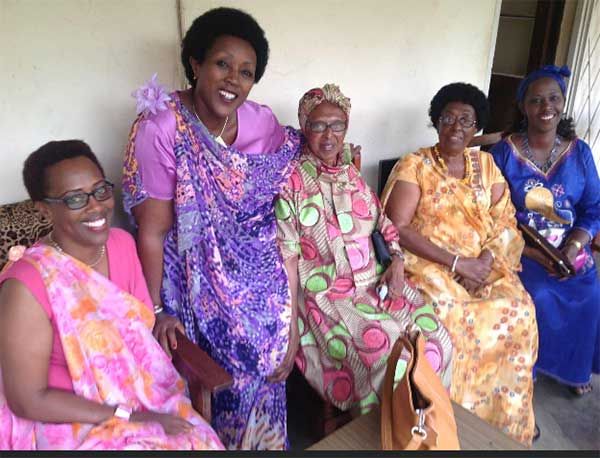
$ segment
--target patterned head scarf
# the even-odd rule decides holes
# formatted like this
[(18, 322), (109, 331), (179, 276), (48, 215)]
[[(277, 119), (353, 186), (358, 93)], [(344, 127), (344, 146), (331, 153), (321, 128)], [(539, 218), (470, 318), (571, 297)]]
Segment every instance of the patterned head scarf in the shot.
[(531, 83), (541, 78), (549, 77), (555, 80), (558, 84), (564, 97), (566, 94), (566, 85), (565, 78), (571, 76), (571, 71), (567, 65), (560, 67), (553, 65), (547, 65), (530, 73), (526, 78), (521, 81), (517, 91), (517, 100), (519, 103), (523, 102), (524, 98)]
[(343, 94), (337, 85), (328, 83), (321, 88), (314, 88), (305, 93), (300, 100), (298, 111), (299, 122), (301, 130), (304, 130), (308, 117), (313, 110), (319, 105), (324, 102), (328, 102), (337, 106), (345, 113), (348, 120), (351, 107), (350, 99)]

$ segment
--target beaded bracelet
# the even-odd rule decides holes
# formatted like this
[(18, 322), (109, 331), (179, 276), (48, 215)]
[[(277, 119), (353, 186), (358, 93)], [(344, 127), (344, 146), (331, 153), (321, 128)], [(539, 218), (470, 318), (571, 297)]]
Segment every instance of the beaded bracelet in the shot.
[(154, 314), (157, 315), (163, 312), (164, 309), (162, 305), (160, 304), (154, 304)]
[(390, 252), (390, 257), (397, 256), (403, 263), (405, 259), (405, 258), (403, 253), (400, 251), (395, 250)]

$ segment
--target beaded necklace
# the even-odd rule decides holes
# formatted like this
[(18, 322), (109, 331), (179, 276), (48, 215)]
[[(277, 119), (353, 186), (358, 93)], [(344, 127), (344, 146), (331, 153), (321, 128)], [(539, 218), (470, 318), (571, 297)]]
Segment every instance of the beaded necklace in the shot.
[[(472, 165), (470, 157), (469, 150), (465, 149), (463, 152), (463, 156), (465, 165), (464, 170), (464, 177), (460, 181), (466, 184), (470, 183), (472, 172)], [(434, 151), (436, 159), (442, 168), (446, 173), (449, 173), (449, 169), (446, 164), (437, 146), (435, 146)]]
[[(84, 262), (86, 264), (90, 267), (93, 268), (97, 266), (105, 255), (105, 251), (106, 249), (104, 244), (99, 251), (99, 253), (96, 260), (89, 264)], [(50, 243), (55, 249), (61, 253), (61, 254), (66, 255), (64, 251), (60, 246), (54, 239), (52, 235), (52, 231), (48, 235), (48, 239)]]
[(551, 168), (558, 158), (558, 148), (561, 143), (561, 138), (559, 135), (555, 135), (554, 144), (548, 156), (544, 162), (537, 161), (534, 157), (531, 151), (529, 146), (528, 137), (527, 133), (524, 134), (522, 147), (523, 153), (527, 159), (531, 162), (541, 171), (545, 174)]

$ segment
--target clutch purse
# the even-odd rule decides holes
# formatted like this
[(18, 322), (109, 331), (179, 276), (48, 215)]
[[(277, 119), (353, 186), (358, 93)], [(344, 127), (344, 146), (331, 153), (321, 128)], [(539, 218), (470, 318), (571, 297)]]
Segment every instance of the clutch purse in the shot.
[(527, 245), (537, 249), (545, 255), (552, 263), (555, 267), (555, 269), (565, 277), (569, 277), (575, 275), (576, 271), (574, 267), (565, 255), (546, 240), (538, 231), (531, 227), (522, 223), (518, 223), (518, 227), (522, 233), (522, 234)]
[[(414, 325), (396, 340), (389, 357), (382, 390), (381, 413), (381, 443), (383, 450), (459, 450), (460, 448), (452, 405), (448, 394), (439, 378), (425, 357), (425, 341), (420, 331)], [(395, 384), (396, 367), (402, 352), (409, 354), (404, 376)]]
[(391, 262), (391, 255), (386, 242), (383, 236), (379, 230), (374, 230), (371, 236), (376, 258), (379, 264), (380, 264), (385, 268), (387, 268)]

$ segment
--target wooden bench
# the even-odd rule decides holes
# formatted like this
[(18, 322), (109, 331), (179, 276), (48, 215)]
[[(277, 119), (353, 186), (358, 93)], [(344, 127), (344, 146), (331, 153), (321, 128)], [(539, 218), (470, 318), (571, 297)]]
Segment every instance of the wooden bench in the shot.
[[(459, 439), (462, 450), (527, 450), (527, 447), (508, 436), (456, 403), (452, 402), (457, 425)], [(369, 413), (355, 419), (315, 444), (308, 448), (308, 450), (381, 450), (380, 435), (380, 414), (379, 409), (375, 409)]]

